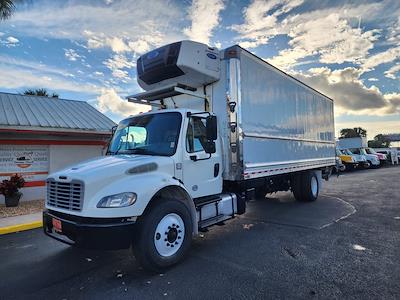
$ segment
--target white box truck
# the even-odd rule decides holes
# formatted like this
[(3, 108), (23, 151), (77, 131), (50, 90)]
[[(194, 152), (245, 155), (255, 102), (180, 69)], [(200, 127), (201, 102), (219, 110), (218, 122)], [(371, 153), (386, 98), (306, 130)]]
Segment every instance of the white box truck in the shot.
[(161, 47), (141, 56), (137, 61), (138, 83), (146, 91), (127, 98), (132, 102), (152, 105), (152, 111), (123, 119), (115, 130), (106, 155), (48, 175), (46, 207), (44, 215), (44, 233), (58, 240), (78, 247), (116, 249), (132, 247), (138, 262), (148, 270), (160, 270), (179, 262), (190, 247), (192, 237), (213, 224), (218, 224), (239, 214), (245, 213), (247, 200), (257, 195), (264, 197), (266, 193), (291, 190), (298, 201), (316, 201), (323, 179), (328, 179), (335, 164), (333, 100), (276, 68), (237, 45), (221, 51), (193, 41), (182, 41)]
[(341, 149), (361, 148), (365, 148), (368, 147), (367, 137), (363, 137), (359, 136), (361, 137), (345, 138), (339, 138), (337, 142), (337, 146)]

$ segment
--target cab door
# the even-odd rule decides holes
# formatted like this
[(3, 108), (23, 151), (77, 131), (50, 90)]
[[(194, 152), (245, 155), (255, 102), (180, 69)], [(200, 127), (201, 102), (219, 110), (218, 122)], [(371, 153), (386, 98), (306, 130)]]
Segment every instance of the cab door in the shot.
[(222, 171), (221, 146), (218, 138), (216, 141), (216, 152), (212, 154), (205, 153), (205, 145), (207, 141), (206, 134), (206, 118), (203, 116), (195, 116), (191, 115), (188, 119), (186, 130), (185, 143), (185, 148), (183, 152), (183, 183), (193, 198), (201, 197), (221, 193), (222, 189)]

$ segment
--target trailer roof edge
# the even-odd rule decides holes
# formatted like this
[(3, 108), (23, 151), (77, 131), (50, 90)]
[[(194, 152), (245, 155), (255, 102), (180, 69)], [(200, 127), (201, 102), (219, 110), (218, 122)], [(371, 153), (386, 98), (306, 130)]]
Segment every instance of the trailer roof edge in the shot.
[(252, 56), (257, 59), (260, 60), (273, 68), (283, 74), (289, 77), (310, 89), (319, 94), (330, 100), (330, 101), (335, 102), (332, 98), (326, 95), (307, 84), (298, 79), (282, 70), (275, 66), (253, 53), (245, 49), (239, 45), (233, 45), (223, 50), (224, 52), (224, 59), (235, 58), (239, 58), (240, 52), (239, 52), (234, 48), (238, 48), (241, 50), (239, 51), (244, 51)]

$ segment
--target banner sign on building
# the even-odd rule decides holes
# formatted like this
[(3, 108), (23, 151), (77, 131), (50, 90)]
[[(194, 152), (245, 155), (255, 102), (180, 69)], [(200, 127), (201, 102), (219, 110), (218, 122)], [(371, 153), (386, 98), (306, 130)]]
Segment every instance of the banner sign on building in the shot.
[(7, 179), (15, 173), (22, 175), (26, 182), (30, 182), (43, 181), (47, 176), (49, 169), (49, 147), (46, 145), (0, 145), (0, 180)]

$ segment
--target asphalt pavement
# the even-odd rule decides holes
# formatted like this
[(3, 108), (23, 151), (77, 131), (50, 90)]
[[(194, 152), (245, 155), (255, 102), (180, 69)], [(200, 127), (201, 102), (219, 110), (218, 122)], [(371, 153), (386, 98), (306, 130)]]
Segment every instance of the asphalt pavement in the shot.
[(0, 299), (208, 299), (270, 299), (274, 298), (297, 299), (355, 298), (368, 299), (400, 299), (400, 166), (373, 170), (354, 171), (330, 180), (326, 183), (318, 201), (314, 203), (296, 203), (289, 193), (280, 193), (248, 203), (248, 213), (226, 222), (224, 226), (215, 226), (194, 240), (190, 253), (183, 262), (162, 274), (149, 275), (138, 266), (130, 250), (103, 252), (76, 249), (53, 240), (44, 235), (40, 229), (0, 236)]

